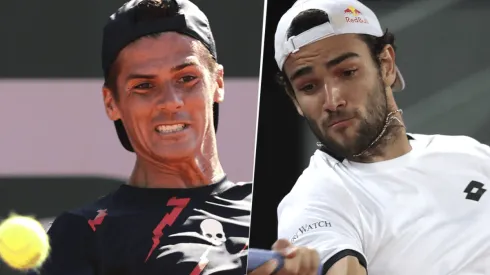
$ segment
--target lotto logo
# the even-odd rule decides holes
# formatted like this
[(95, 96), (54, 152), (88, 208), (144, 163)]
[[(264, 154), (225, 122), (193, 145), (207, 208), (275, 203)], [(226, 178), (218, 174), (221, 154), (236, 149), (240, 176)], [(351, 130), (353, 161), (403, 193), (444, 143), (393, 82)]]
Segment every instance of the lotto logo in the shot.
[(488, 190), (484, 189), (484, 184), (476, 181), (471, 181), (465, 189), (464, 192), (465, 193), (467, 194), (466, 199), (475, 201), (479, 201), (483, 195), (483, 194)]

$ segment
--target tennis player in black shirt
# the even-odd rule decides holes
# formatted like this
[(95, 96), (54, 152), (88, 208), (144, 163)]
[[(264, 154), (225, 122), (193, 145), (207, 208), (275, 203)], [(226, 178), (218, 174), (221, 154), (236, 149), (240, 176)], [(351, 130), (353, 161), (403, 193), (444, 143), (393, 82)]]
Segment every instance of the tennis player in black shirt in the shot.
[(215, 135), (218, 119), (218, 104), (224, 99), (223, 67), (218, 64), (214, 40), (206, 16), (193, 4), (187, 0), (135, 0), (127, 3), (111, 16), (103, 31), (102, 65), (105, 76), (103, 98), (108, 117), (114, 121), (120, 141), (126, 149), (136, 154), (135, 166), (127, 184), (92, 203), (75, 210), (67, 211), (56, 218), (49, 230), (52, 248), (50, 257), (39, 271), (41, 275), (180, 275), (204, 275), (245, 274), (251, 203), (251, 183), (233, 183), (228, 181), (219, 160)]

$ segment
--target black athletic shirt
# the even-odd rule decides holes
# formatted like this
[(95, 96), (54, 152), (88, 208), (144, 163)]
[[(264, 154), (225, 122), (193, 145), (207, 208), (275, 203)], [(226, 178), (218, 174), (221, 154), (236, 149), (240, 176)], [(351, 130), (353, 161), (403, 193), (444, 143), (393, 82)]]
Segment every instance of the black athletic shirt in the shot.
[(73, 211), (66, 212), (57, 217), (48, 231), (51, 240), (52, 250), (49, 258), (40, 271), (41, 275), (195, 275), (242, 275), (246, 274), (246, 257), (249, 232), (252, 183), (233, 183), (225, 179), (218, 183), (203, 187), (187, 189), (154, 189), (140, 188), (124, 185), (114, 192), (89, 205)]

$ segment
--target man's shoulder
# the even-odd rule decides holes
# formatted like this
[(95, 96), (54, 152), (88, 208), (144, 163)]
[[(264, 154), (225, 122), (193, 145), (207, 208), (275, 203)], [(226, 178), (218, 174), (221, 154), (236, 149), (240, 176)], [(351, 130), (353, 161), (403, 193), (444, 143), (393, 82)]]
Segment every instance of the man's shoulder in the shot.
[(227, 180), (220, 184), (217, 190), (216, 194), (225, 199), (234, 200), (251, 200), (253, 186), (253, 182), (234, 182)]
[(89, 221), (95, 218), (95, 217), (103, 215), (105, 210), (107, 209), (113, 197), (113, 192), (100, 197), (93, 201), (85, 204), (81, 206), (70, 209), (64, 211), (60, 214), (49, 224), (47, 229), (50, 230), (54, 224), (56, 226), (69, 227), (78, 227), (82, 224), (89, 226)]
[(301, 209), (315, 203), (325, 203), (336, 204), (337, 199), (350, 197), (350, 194), (340, 177), (329, 163), (328, 156), (321, 156), (322, 152), (316, 152), (312, 157), (309, 165), (298, 178), (290, 192), (282, 199), (279, 205), (278, 212), (284, 211), (287, 209)]
[(428, 152), (442, 154), (474, 155), (490, 157), (490, 148), (488, 145), (484, 144), (472, 137), (464, 135), (442, 135), (438, 134), (434, 135), (410, 134), (410, 136), (414, 138), (414, 140), (421, 142), (426, 149), (428, 149)]
[(302, 196), (309, 196), (314, 195), (324, 196), (324, 193), (329, 193), (336, 190), (344, 189), (343, 182), (334, 167), (339, 164), (334, 160), (333, 161), (329, 155), (319, 150), (318, 150), (312, 155), (308, 166), (297, 179), (290, 193), (293, 195)]
[(48, 225), (47, 230), (49, 236), (50, 234), (50, 238), (61, 238), (67, 234), (80, 236), (90, 232), (90, 226), (88, 222), (88, 219), (81, 215), (79, 211), (72, 210), (68, 210), (61, 213)]
[(453, 135), (433, 134), (429, 135), (427, 134), (423, 134), (409, 133), (407, 135), (415, 140), (423, 141), (429, 144), (433, 143), (440, 144), (449, 144), (459, 146), (473, 146), (477, 144), (482, 144), (474, 138), (464, 135)]
[(85, 218), (93, 218), (96, 214), (102, 210), (109, 208), (113, 202), (114, 196), (114, 192), (110, 193), (102, 196), (92, 201), (82, 205), (82, 206), (68, 210), (66, 213), (76, 216), (82, 217)]
[(232, 182), (234, 186), (235, 188), (250, 189), (252, 188), (253, 184), (253, 182), (251, 181), (237, 181), (239, 182), (234, 182), (234, 183)]

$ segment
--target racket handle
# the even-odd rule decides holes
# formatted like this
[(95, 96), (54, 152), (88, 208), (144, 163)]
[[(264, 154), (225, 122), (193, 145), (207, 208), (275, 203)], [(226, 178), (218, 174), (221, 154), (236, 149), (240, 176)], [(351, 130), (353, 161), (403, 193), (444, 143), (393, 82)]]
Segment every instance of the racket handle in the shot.
[[(251, 272), (268, 261), (275, 259), (278, 261), (278, 265), (272, 274), (273, 274), (280, 270), (284, 265), (284, 257), (278, 253), (273, 251), (260, 249), (249, 248), (248, 253), (248, 261), (247, 272)], [(322, 267), (320, 266), (317, 273), (318, 275), (322, 275)]]
[(250, 248), (249, 247), (248, 254), (248, 259), (247, 272), (250, 272), (254, 270), (260, 266), (273, 259), (277, 259), (278, 265), (274, 271), (273, 273), (275, 273), (283, 267), (284, 263), (284, 257), (278, 253), (273, 251), (260, 249)]

